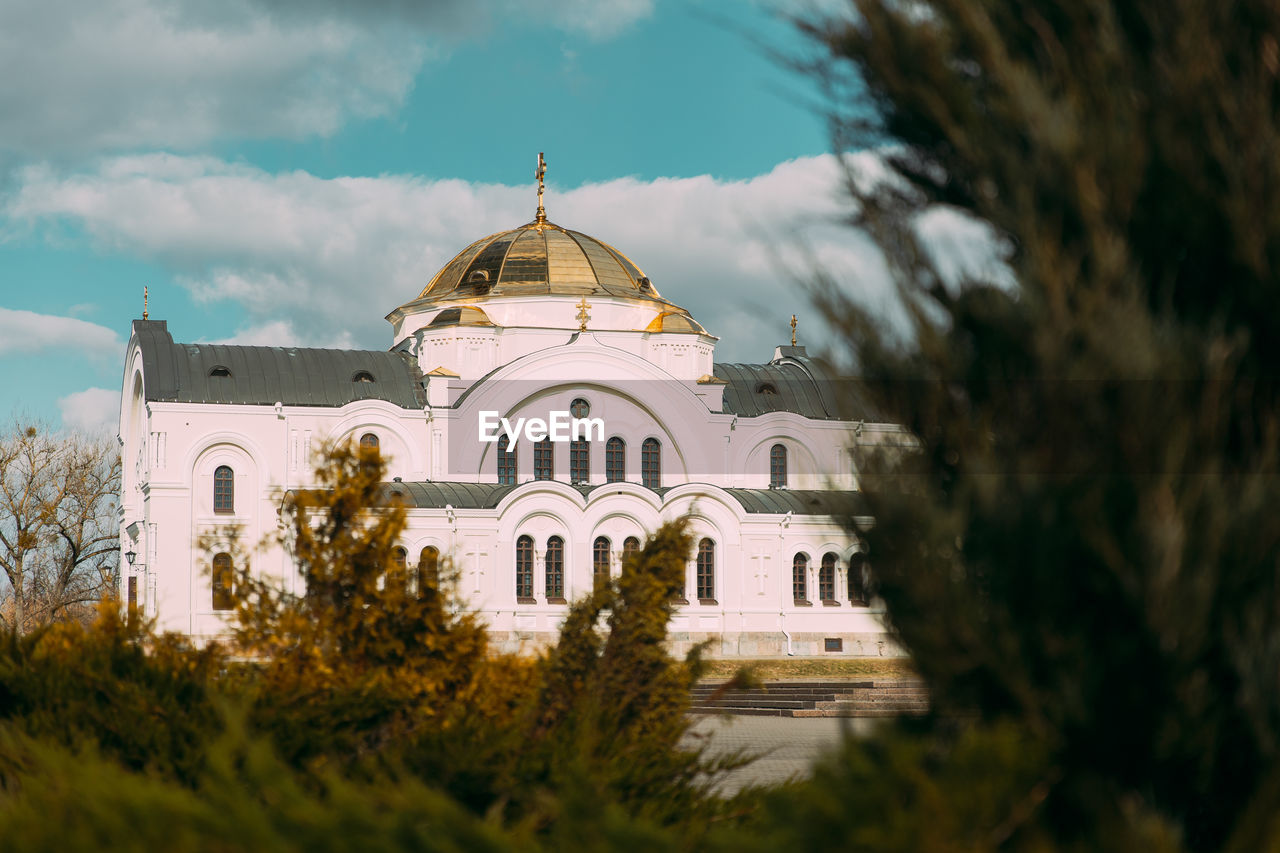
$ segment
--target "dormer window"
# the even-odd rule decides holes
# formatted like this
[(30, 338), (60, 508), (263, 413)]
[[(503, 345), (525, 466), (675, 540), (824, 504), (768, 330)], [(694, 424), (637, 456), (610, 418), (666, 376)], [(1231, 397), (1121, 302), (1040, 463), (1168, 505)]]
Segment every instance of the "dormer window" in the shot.
[(211, 377), (221, 377), (230, 378), (232, 374), (229, 368), (221, 365), (218, 365), (211, 368), (208, 375)]
[(352, 382), (357, 383), (373, 383), (376, 381), (373, 375), (367, 371), (357, 371), (352, 378)]
[(777, 396), (777, 388), (771, 383), (765, 382), (759, 384), (756, 388), (756, 393), (762, 395)]
[(471, 272), (468, 277), (468, 284), (487, 284), (489, 281), (489, 274), (487, 270), (483, 269), (476, 269)]

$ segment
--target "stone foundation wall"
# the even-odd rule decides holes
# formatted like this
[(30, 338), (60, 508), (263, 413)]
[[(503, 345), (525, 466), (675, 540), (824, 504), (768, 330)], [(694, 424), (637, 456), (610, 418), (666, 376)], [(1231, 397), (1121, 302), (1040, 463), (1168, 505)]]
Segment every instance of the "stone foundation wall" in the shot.
[[(905, 652), (885, 633), (792, 633), (789, 646), (787, 637), (779, 632), (748, 632), (723, 634), (694, 632), (671, 632), (668, 638), (667, 648), (674, 657), (683, 658), (691, 648), (701, 642), (708, 641), (707, 655), (712, 658), (804, 657), (885, 658), (906, 657)], [(555, 643), (559, 637), (555, 632), (491, 631), (489, 636), (493, 648), (504, 653), (535, 653)], [(827, 640), (839, 640), (840, 651), (826, 651)]]

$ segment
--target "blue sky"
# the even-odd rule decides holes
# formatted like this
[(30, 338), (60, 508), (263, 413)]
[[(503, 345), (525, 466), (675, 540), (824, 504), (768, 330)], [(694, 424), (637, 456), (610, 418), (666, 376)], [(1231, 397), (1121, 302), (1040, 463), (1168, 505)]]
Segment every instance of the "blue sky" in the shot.
[(689, 308), (720, 339), (718, 361), (767, 361), (794, 311), (813, 340), (820, 332), (793, 275), (814, 262), (835, 270), (871, 298), (883, 290), (883, 272), (862, 240), (833, 224), (843, 209), (815, 87), (769, 55), (807, 49), (774, 3), (697, 0), (441, 0), (435, 3), (233, 0), (218, 4), (148, 0), (0, 0), (0, 370), (0, 410), (79, 428), (114, 428), (124, 348), (147, 285), (153, 319), (166, 319), (176, 340), (383, 348), (391, 343), (385, 313), (414, 296), (436, 270), (474, 239), (533, 218), (535, 156), (547, 152), (549, 217), (618, 246), (649, 274), (665, 296)]

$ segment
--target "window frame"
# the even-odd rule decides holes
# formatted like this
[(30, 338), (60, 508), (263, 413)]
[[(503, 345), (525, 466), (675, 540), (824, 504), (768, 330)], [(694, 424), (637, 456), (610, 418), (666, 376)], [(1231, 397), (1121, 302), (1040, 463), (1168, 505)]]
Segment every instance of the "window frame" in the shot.
[(700, 604), (716, 604), (715, 563), (715, 542), (708, 537), (704, 537), (699, 541), (696, 559), (695, 588), (696, 596)]
[(584, 438), (579, 438), (571, 441), (569, 450), (570, 456), (570, 484), (587, 484), (590, 480), (590, 442)]
[(234, 578), (235, 574), (234, 562), (229, 552), (218, 552), (211, 560), (211, 609), (216, 612), (226, 612), (235, 610)]
[(838, 567), (838, 555), (833, 552), (827, 552), (823, 555), (819, 570), (819, 597), (824, 605), (839, 605), (836, 595), (836, 585), (835, 580)]
[(518, 469), (518, 444), (515, 448), (510, 446), (510, 437), (505, 433), (498, 435), (497, 444), (497, 476), (499, 485), (513, 485), (517, 483)]
[(552, 535), (547, 541), (544, 557), (544, 587), (547, 603), (566, 603), (565, 594), (565, 546), (564, 539), (557, 535)]
[(498, 434), (498, 485), (513, 485), (517, 484), (518, 458), (516, 454), (521, 446), (511, 447), (511, 438), (507, 433)]
[(788, 489), (788, 449), (783, 443), (776, 443), (770, 448), (769, 467), (769, 489)]
[(554, 446), (549, 437), (535, 443), (533, 452), (534, 464), (534, 479), (545, 481), (554, 480)]
[(516, 542), (515, 565), (515, 590), (518, 603), (533, 603), (537, 600), (534, 597), (534, 542), (531, 536), (525, 534), (518, 537)]
[(613, 436), (606, 442), (605, 455), (605, 477), (606, 483), (625, 482), (626, 478), (625, 460), (626, 452), (626, 440), (619, 436)]
[(650, 436), (643, 441), (641, 451), (641, 482), (644, 487), (652, 489), (661, 488), (661, 443), (657, 438)]
[(592, 547), (592, 557), (593, 583), (597, 589), (609, 581), (611, 575), (612, 543), (609, 537), (601, 535), (594, 539)]
[(866, 560), (865, 553), (856, 550), (850, 557), (847, 564), (848, 584), (848, 594), (851, 605), (856, 606), (869, 606), (870, 600), (866, 587), (864, 575)]
[(796, 605), (809, 605), (807, 579), (807, 575), (809, 567), (809, 555), (804, 552), (797, 552), (793, 558), (793, 600)]
[(232, 467), (224, 464), (216, 467), (213, 473), (213, 510), (215, 514), (230, 515), (235, 514), (235, 473)]
[(439, 561), (440, 549), (433, 545), (426, 545), (420, 551), (416, 580), (418, 598), (425, 598), (437, 593), (439, 585)]

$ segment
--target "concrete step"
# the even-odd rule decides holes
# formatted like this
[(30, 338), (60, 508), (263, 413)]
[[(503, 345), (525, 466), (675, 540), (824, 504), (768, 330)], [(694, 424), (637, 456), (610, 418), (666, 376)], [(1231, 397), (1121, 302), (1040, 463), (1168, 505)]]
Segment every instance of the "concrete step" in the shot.
[(778, 708), (758, 708), (732, 707), (707, 706), (707, 704), (696, 704), (688, 709), (690, 713), (732, 713), (732, 715), (748, 717), (775, 717), (792, 716), (790, 711), (782, 711)]
[(701, 682), (692, 689), (690, 713), (801, 717), (885, 717), (926, 714), (929, 708), (928, 691), (917, 678), (892, 678), (888, 679), (806, 680), (768, 682), (757, 688), (724, 690), (725, 682)]
[(760, 687), (746, 688), (726, 688), (722, 685), (699, 684), (694, 686), (690, 692), (700, 695), (707, 695), (719, 692), (751, 694), (758, 693), (838, 693), (843, 694), (875, 691), (927, 692), (927, 687), (911, 684), (907, 685), (891, 683), (877, 686), (873, 685), (800, 686), (785, 684), (771, 684)]

